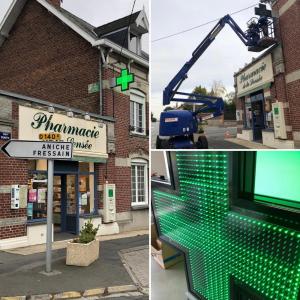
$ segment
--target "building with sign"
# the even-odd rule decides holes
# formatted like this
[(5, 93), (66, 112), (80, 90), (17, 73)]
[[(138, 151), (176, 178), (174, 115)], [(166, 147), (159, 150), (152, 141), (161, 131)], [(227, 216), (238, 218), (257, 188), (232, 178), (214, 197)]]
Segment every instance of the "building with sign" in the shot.
[[(54, 164), (54, 229), (56, 235), (62, 232), (77, 234), (86, 220), (92, 217), (94, 224), (100, 224), (99, 234), (112, 234), (125, 231), (148, 228), (148, 60), (148, 56), (142, 49), (143, 35), (148, 32), (148, 21), (144, 10), (96, 28), (61, 8), (59, 0), (22, 0), (13, 2), (0, 26), (0, 146), (4, 145), (9, 139), (28, 140), (58, 140), (73, 143), (73, 160), (56, 160)], [(47, 161), (42, 159), (33, 160), (15, 159), (7, 157), (4, 153), (0, 153), (0, 249), (44, 243), (46, 235), (47, 181)]]
[(300, 44), (299, 40), (300, 34), (300, 17), (299, 19), (300, 8), (299, 1), (292, 0), (286, 1), (283, 0), (273, 1), (272, 8), (272, 13), (275, 18), (275, 33), (278, 44), (272, 47), (235, 74), (235, 83), (237, 98), (236, 102), (237, 106), (236, 114), (238, 123), (238, 138), (258, 142), (273, 148), (294, 148), (300, 146), (300, 51), (299, 53)]

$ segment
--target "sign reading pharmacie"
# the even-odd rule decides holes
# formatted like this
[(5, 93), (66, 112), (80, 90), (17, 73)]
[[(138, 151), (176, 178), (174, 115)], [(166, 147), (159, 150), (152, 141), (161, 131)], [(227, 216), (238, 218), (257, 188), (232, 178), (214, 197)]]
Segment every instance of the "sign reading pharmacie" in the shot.
[(93, 121), (76, 118), (72, 118), (62, 114), (56, 113), (50, 113), (46, 111), (23, 106), (19, 106), (19, 140), (39, 140), (39, 135), (47, 133), (56, 133), (61, 135), (61, 141), (73, 143), (73, 156), (90, 158), (102, 160), (108, 157), (107, 150), (107, 142), (106, 125)]
[(274, 78), (271, 53), (250, 67), (245, 70), (237, 76), (237, 91), (238, 97), (242, 96), (247, 95), (247, 92), (251, 92), (263, 85), (273, 82)]

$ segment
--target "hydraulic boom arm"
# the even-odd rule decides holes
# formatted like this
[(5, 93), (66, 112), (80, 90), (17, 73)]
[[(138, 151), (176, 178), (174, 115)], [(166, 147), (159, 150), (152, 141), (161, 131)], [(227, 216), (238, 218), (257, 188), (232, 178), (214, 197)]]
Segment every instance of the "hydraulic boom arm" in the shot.
[[(251, 23), (247, 31), (243, 32), (236, 22), (232, 19), (230, 15), (227, 15), (222, 18), (199, 45), (192, 54), (192, 58), (187, 62), (184, 65), (171, 81), (165, 89), (163, 93), (163, 105), (168, 105), (172, 101), (186, 102), (201, 103), (208, 104), (204, 102), (209, 98), (213, 101), (216, 101), (222, 98), (204, 96), (197, 94), (191, 94), (179, 92), (177, 91), (183, 82), (187, 77), (187, 74), (192, 67), (196, 62), (212, 43), (223, 28), (227, 24), (230, 26), (244, 44), (249, 47), (249, 51), (260, 51), (267, 47), (259, 47), (259, 43), (261, 39), (260, 35), (263, 28), (264, 24), (270, 25), (270, 23), (266, 18), (266, 23), (262, 23), (264, 16), (256, 23)], [(181, 97), (176, 97), (177, 95), (182, 96), (189, 96), (190, 99), (185, 98)], [(274, 45), (274, 38), (272, 42)]]

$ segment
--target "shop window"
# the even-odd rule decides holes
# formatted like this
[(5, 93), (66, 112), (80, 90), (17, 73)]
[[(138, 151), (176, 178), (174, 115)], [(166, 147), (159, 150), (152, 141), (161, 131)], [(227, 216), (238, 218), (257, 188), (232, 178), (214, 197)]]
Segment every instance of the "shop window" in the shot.
[(245, 108), (244, 114), (245, 118), (244, 119), (244, 125), (245, 129), (249, 129), (252, 128), (252, 118), (251, 103), (250, 98), (244, 98), (245, 100), (245, 105), (244, 110)]
[(39, 173), (35, 174), (31, 174), (28, 184), (28, 195), (27, 212), (28, 220), (45, 219), (47, 216), (47, 174), (45, 173)]
[(95, 208), (95, 182), (94, 167), (94, 163), (90, 163), (80, 162), (79, 165), (79, 210), (80, 214), (89, 214), (94, 212)]
[(141, 55), (141, 37), (133, 34), (131, 33), (130, 32), (129, 45), (129, 50), (139, 55)]
[(146, 132), (145, 127), (146, 129), (145, 104), (145, 95), (139, 91), (137, 90), (131, 90), (130, 99), (130, 130), (132, 133), (145, 135)]
[(147, 182), (148, 174), (148, 165), (146, 160), (140, 159), (136, 159), (132, 161), (131, 166), (131, 186), (132, 202), (132, 206), (139, 205), (144, 205), (148, 203), (148, 180)]
[[(95, 180), (94, 163), (79, 162), (79, 167), (77, 167), (68, 173), (65, 171), (54, 171), (53, 202), (54, 224), (62, 226), (62, 215), (77, 215), (76, 205), (79, 204), (79, 215), (95, 213), (96, 204), (95, 206)], [(37, 220), (35, 221), (46, 219), (47, 215), (47, 160), (39, 160), (33, 163), (29, 162), (28, 200), (27, 207), (27, 212), (28, 220)]]
[[(250, 151), (248, 152), (240, 152), (234, 157), (233, 180), (237, 180), (236, 184), (238, 188), (236, 196), (232, 199), (233, 209), (245, 208), (255, 214), (259, 213), (258, 217), (264, 218), (264, 214), (268, 214), (268, 218), (272, 218), (272, 221), (281, 225), (294, 227), (299, 226), (300, 202), (300, 191), (299, 184), (300, 178), (299, 174), (300, 156), (300, 152), (296, 151), (260, 151), (254, 152)], [(289, 224), (281, 224), (280, 221), (284, 218), (292, 222)], [(242, 209), (241, 213), (245, 212)]]
[[(300, 176), (299, 170), (300, 164), (300, 151), (292, 152), (285, 151), (273, 152), (268, 152), (258, 151), (256, 154), (256, 161), (254, 187), (254, 199), (261, 202), (284, 206), (285, 207), (300, 209), (300, 186), (299, 188)], [(268, 185), (267, 182), (273, 183)]]
[(171, 185), (171, 178), (169, 170), (169, 162), (168, 155), (166, 151), (154, 151), (153, 150), (151, 160), (152, 158), (151, 169), (151, 181), (152, 181), (164, 184)]

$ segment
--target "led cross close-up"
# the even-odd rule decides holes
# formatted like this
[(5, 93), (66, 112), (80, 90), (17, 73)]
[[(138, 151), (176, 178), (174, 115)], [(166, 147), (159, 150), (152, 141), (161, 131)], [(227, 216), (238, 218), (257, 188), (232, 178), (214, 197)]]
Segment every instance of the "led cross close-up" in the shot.
[[(282, 226), (268, 220), (268, 214), (258, 213), (259, 217), (232, 209), (231, 172), (233, 155), (238, 155), (231, 152), (177, 152), (173, 157), (174, 167), (178, 177), (178, 186), (175, 192), (168, 192), (164, 189), (153, 188), (153, 207), (160, 237), (185, 253), (189, 287), (190, 291), (198, 298), (210, 300), (224, 300), (235, 299), (232, 293), (232, 285), (241, 285), (255, 294), (252, 299), (298, 300), (299, 295), (300, 277), (300, 233), (294, 228)], [(257, 154), (255, 192), (260, 193), (264, 191), (267, 196), (277, 196), (277, 194), (268, 194), (272, 189), (272, 185), (266, 187), (267, 180), (261, 187), (256, 181), (262, 179), (260, 174), (268, 162), (266, 158), (269, 152)], [(286, 197), (295, 197), (295, 192), (291, 191)], [(299, 159), (299, 155), (289, 159)], [(290, 162), (290, 168), (294, 163)], [(278, 197), (284, 197), (281, 193)]]

